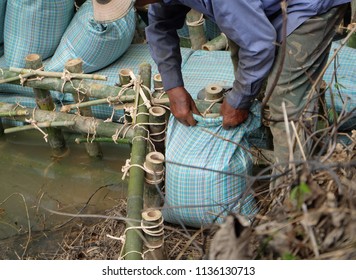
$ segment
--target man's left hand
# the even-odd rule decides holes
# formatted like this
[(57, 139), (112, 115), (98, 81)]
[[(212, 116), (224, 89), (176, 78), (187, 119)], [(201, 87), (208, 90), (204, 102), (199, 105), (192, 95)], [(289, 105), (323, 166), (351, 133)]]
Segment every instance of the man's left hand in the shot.
[(249, 110), (247, 109), (236, 109), (229, 105), (225, 98), (220, 109), (220, 113), (223, 117), (223, 124), (222, 124), (224, 129), (228, 129), (236, 127), (242, 123), (248, 118)]

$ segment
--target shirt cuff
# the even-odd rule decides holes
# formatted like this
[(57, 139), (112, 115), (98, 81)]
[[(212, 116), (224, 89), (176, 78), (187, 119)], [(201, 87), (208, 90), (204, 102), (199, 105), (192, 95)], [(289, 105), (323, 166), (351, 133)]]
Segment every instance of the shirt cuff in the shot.
[(229, 105), (236, 109), (249, 109), (252, 105), (254, 101), (255, 97), (255, 96), (250, 95), (246, 95), (239, 93), (235, 92), (232, 90), (228, 92), (226, 96), (226, 99)]
[(161, 75), (163, 86), (164, 90), (167, 91), (173, 88), (181, 86), (184, 86), (183, 77), (182, 79), (182, 74), (179, 70), (173, 69), (169, 70), (159, 71)]

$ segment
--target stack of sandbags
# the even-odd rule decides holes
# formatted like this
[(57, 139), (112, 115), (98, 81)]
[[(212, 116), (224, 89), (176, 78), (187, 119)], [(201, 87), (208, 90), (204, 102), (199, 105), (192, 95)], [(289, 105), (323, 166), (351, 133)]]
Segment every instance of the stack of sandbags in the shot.
[(133, 9), (124, 17), (113, 22), (104, 24), (95, 22), (93, 15), (93, 8), (91, 0), (88, 0), (79, 8), (63, 36), (59, 45), (56, 51), (46, 67), (47, 71), (63, 71), (64, 65), (69, 59), (76, 58), (81, 58), (83, 61), (83, 72), (90, 73), (100, 70), (115, 61), (126, 52), (132, 41), (135, 31), (135, 25), (136, 21), (135, 10)]
[(4, 29), (4, 37), (5, 57), (7, 66), (18, 67), (25, 67), (25, 58), (28, 54), (35, 53), (41, 55), (43, 60), (53, 55), (64, 33), (74, 14), (74, 4), (73, 0), (20, 0), (7, 0)]

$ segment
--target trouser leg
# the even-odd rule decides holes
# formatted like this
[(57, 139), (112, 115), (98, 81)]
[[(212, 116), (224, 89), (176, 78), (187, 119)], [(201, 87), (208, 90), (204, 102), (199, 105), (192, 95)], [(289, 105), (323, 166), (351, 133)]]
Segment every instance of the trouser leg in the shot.
[[(273, 135), (274, 153), (277, 162), (282, 163), (287, 163), (290, 158), (290, 154), (294, 153), (294, 160), (300, 159), (300, 150), (298, 153), (298, 145), (294, 146), (291, 152), (289, 148), (287, 138), (286, 125), (283, 121), (283, 103), (285, 104), (285, 108), (288, 119), (297, 121), (303, 119), (303, 123), (310, 127), (314, 126), (313, 125), (314, 116), (318, 114), (317, 103), (318, 98), (316, 92), (311, 90), (313, 85), (319, 76), (326, 64), (332, 40), (334, 36), (336, 28), (339, 24), (345, 11), (345, 5), (330, 9), (327, 13), (310, 18), (286, 38), (286, 50), (284, 54), (279, 50), (272, 70), (268, 78), (267, 93), (272, 83), (277, 79), (277, 83), (269, 100), (268, 104), (272, 121), (270, 125), (271, 131)], [(299, 133), (305, 153), (307, 153), (307, 144), (304, 137), (305, 131), (299, 127)], [(282, 71), (279, 75), (278, 69), (282, 59), (282, 55), (284, 55), (284, 59)]]

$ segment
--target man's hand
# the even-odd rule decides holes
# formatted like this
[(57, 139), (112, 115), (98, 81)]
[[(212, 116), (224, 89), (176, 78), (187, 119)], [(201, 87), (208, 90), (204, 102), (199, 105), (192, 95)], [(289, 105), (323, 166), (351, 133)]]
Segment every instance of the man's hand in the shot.
[(220, 109), (220, 113), (223, 117), (223, 128), (226, 129), (234, 128), (242, 123), (248, 118), (249, 110), (247, 109), (236, 109), (229, 105), (225, 98)]
[(197, 121), (193, 118), (193, 114), (201, 115), (197, 108), (195, 103), (191, 96), (184, 87), (177, 87), (167, 91), (170, 103), (170, 108), (171, 112), (175, 117), (179, 121), (183, 124), (187, 126), (195, 126)]

